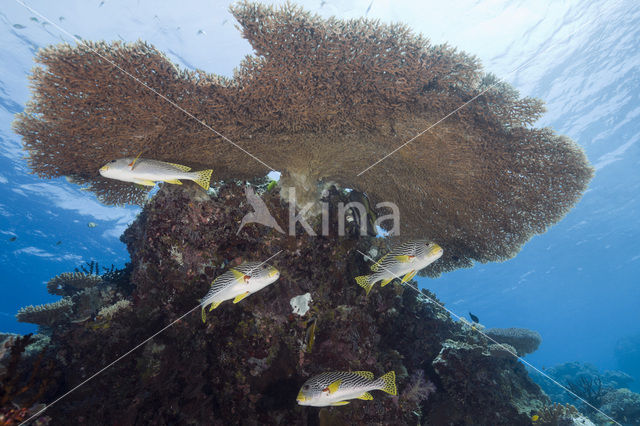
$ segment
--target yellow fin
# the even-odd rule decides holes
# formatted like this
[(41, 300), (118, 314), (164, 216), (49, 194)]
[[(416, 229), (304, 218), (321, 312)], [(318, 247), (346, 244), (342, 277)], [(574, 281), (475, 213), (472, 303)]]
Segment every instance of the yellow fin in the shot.
[(371, 271), (377, 272), (380, 268), (380, 266), (382, 262), (388, 255), (388, 253), (382, 257), (374, 264), (370, 267)]
[(381, 383), (380, 382), (381, 387), (380, 390), (384, 391), (392, 395), (397, 395), (397, 389), (395, 381), (395, 371), (390, 371), (385, 374), (378, 379)]
[(371, 282), (371, 277), (370, 275), (368, 276), (359, 276), (355, 278), (356, 281), (358, 285), (365, 289), (367, 296), (373, 286), (373, 282)]
[(248, 291), (235, 297), (233, 301), (234, 304), (239, 302), (249, 295), (250, 294)]
[(191, 167), (186, 166), (174, 163), (167, 163), (181, 170), (181, 171), (188, 172), (191, 170)]
[(201, 171), (193, 173), (197, 175), (193, 179), (193, 181), (197, 183), (199, 185), (206, 190), (208, 190), (210, 185), (210, 181), (213, 170), (212, 169), (209, 169)]
[(341, 406), (349, 404), (349, 402), (347, 401), (340, 401), (336, 402), (329, 404), (332, 406)]
[(412, 270), (403, 277), (401, 281), (403, 283), (410, 281), (416, 274), (417, 272), (416, 270)]
[(142, 150), (129, 165), (131, 169), (132, 170), (133, 170), (135, 165), (137, 161), (140, 157), (142, 154)]
[(244, 281), (245, 275), (245, 274), (233, 268), (230, 270), (237, 281)]
[(205, 323), (206, 323), (206, 313), (204, 305), (202, 308), (202, 312), (201, 314), (202, 318), (202, 322)]
[(383, 280), (381, 284), (382, 288), (383, 287), (390, 283), (394, 278), (392, 277), (393, 278), (385, 279)]
[(373, 380), (374, 379), (374, 375), (372, 372), (366, 371), (353, 371), (352, 373), (365, 378), (369, 380)]
[(341, 379), (340, 379), (336, 381), (327, 386), (327, 389), (330, 395), (334, 393), (338, 390), (342, 381)]
[(143, 179), (136, 179), (135, 182), (137, 184), (145, 186), (154, 186), (156, 185), (154, 181)]
[(176, 179), (171, 179), (173, 180), (165, 180), (163, 181), (168, 183), (182, 185), (182, 182), (180, 180)]
[(373, 400), (373, 396), (368, 392), (364, 392), (359, 398), (358, 396), (358, 399), (365, 400)]
[(407, 255), (396, 255), (398, 256), (394, 256), (394, 257), (398, 262), (403, 263), (407, 263), (411, 261), (412, 257)]
[(222, 302), (214, 302), (212, 303), (211, 303), (209, 311), (213, 311), (212, 310), (217, 308)]

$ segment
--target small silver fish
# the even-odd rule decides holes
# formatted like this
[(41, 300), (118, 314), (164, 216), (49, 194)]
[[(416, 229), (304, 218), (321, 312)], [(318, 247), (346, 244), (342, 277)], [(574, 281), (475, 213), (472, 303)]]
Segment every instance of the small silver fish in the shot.
[(416, 275), (418, 271), (426, 267), (438, 259), (442, 256), (443, 250), (439, 245), (433, 242), (422, 240), (405, 242), (377, 261), (371, 268), (374, 274), (355, 277), (357, 284), (364, 288), (368, 294), (375, 283), (381, 281), (382, 288), (395, 278), (402, 277), (401, 282), (403, 283), (409, 281)]
[(372, 400), (373, 398), (369, 391), (376, 390), (381, 390), (393, 395), (397, 395), (397, 390), (395, 382), (395, 372), (391, 371), (387, 373), (375, 380), (372, 372), (364, 371), (356, 371), (352, 372), (325, 372), (311, 378), (304, 383), (297, 397), (298, 405), (315, 406), (319, 407), (326, 406), (338, 406), (350, 403), (346, 400), (353, 399)]
[(104, 177), (138, 184), (148, 186), (155, 186), (155, 181), (161, 181), (174, 184), (181, 184), (180, 179), (191, 180), (197, 183), (206, 190), (209, 188), (210, 181), (212, 173), (211, 169), (204, 170), (196, 172), (190, 172), (191, 168), (187, 166), (155, 160), (142, 158), (133, 158), (129, 157), (111, 161), (99, 169), (99, 173)]
[(213, 281), (210, 289), (206, 296), (201, 300), (202, 312), (202, 320), (206, 323), (206, 306), (210, 305), (210, 311), (216, 308), (224, 301), (233, 299), (233, 303), (237, 303), (249, 295), (256, 292), (273, 283), (278, 279), (280, 274), (278, 270), (274, 267), (262, 262), (245, 262), (240, 265), (231, 269), (219, 276)]

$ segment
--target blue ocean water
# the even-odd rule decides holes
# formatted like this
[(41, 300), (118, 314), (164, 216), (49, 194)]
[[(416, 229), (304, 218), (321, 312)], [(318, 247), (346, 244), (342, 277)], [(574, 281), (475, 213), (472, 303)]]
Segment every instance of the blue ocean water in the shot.
[[(433, 290), (451, 311), (463, 316), (472, 311), (486, 327), (524, 327), (539, 331), (544, 343), (526, 359), (539, 368), (569, 361), (591, 362), (601, 369), (619, 368), (614, 351), (617, 340), (640, 334), (640, 222), (638, 218), (640, 203), (640, 49), (640, 4), (633, 1), (566, 1), (544, 5), (534, 1), (461, 1), (424, 7), (421, 2), (388, 2), (367, 0), (346, 2), (300, 1), (306, 9), (325, 16), (377, 18), (385, 22), (404, 22), (436, 43), (446, 42), (479, 57), (487, 70), (493, 72), (526, 95), (544, 99), (548, 110), (540, 122), (575, 140), (583, 147), (597, 172), (586, 194), (566, 218), (542, 235), (533, 238), (514, 259), (449, 273), (437, 279), (419, 278), (420, 285)], [(20, 2), (6, 1), (0, 9), (0, 205), (0, 269), (3, 296), (0, 302), (0, 331), (26, 333), (36, 327), (16, 322), (13, 315), (21, 306), (51, 302), (56, 298), (46, 293), (45, 282), (58, 273), (70, 271), (87, 261), (96, 260), (104, 266), (123, 266), (129, 257), (118, 237), (140, 210), (102, 206), (93, 195), (62, 179), (42, 180), (30, 173), (19, 138), (10, 130), (14, 114), (20, 112), (29, 98), (29, 75), (36, 49), (65, 41), (73, 43), (73, 34), (87, 40), (147, 40), (182, 67), (231, 76), (234, 68), (251, 49), (236, 30), (226, 2), (188, 2), (172, 3), (109, 1), (28, 2), (31, 11)]]

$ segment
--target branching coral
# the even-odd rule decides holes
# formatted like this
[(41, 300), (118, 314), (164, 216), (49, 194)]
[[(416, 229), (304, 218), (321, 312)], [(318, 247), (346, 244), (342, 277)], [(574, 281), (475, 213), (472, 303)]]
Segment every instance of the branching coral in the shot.
[(112, 305), (104, 307), (98, 311), (98, 317), (109, 320), (110, 319), (119, 312), (122, 311), (131, 309), (131, 302), (128, 300), (120, 300)]
[[(289, 4), (278, 9), (242, 2), (231, 9), (257, 56), (244, 60), (231, 80), (200, 72), (181, 71), (155, 48), (141, 42), (132, 44), (83, 43), (75, 47), (64, 45), (40, 50), (36, 59), (42, 66), (32, 71), (33, 99), (14, 124), (17, 132), (22, 135), (32, 169), (42, 177), (71, 176), (110, 203), (140, 202), (146, 193), (132, 185), (103, 180), (97, 170), (106, 161), (143, 152), (146, 157), (215, 169), (216, 179), (249, 179), (265, 175), (269, 166), (283, 172), (281, 184), (295, 186), (298, 201), (317, 198), (318, 184), (331, 182), (366, 193), (373, 205), (381, 201), (393, 202), (400, 207), (402, 235), (435, 239), (444, 249), (444, 256), (427, 271), (430, 275), (479, 262), (511, 258), (532, 235), (543, 232), (569, 210), (584, 190), (593, 173), (582, 150), (574, 142), (549, 130), (529, 127), (544, 111), (540, 100), (521, 98), (513, 88), (482, 72), (478, 60), (445, 45), (434, 45), (401, 25), (387, 25), (367, 20), (323, 20)], [(112, 66), (111, 61), (241, 146), (264, 163), (256, 161)], [(419, 133), (415, 140), (362, 175), (357, 174)], [(421, 132), (466, 102), (474, 100), (429, 131)]]
[(566, 387), (572, 392), (590, 405), (583, 404), (583, 408), (588, 412), (592, 412), (603, 404), (603, 398), (608, 391), (611, 390), (603, 386), (601, 379), (599, 377), (591, 378), (582, 376), (575, 380), (566, 383)]
[(91, 275), (80, 272), (74, 272), (72, 273), (63, 273), (56, 276), (47, 282), (47, 286), (48, 292), (54, 295), (69, 296), (83, 289), (96, 286), (102, 283), (102, 278), (97, 275)]
[(73, 303), (70, 298), (64, 298), (56, 302), (34, 306), (27, 306), (20, 309), (16, 315), (17, 321), (24, 322), (50, 327), (57, 324), (64, 323), (68, 318), (72, 311)]

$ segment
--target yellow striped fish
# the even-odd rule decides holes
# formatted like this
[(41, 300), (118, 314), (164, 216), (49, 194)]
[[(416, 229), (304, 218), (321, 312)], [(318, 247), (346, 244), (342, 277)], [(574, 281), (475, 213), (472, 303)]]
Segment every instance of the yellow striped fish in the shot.
[(191, 168), (187, 166), (155, 160), (135, 157), (113, 160), (99, 169), (99, 173), (104, 177), (138, 184), (148, 186), (155, 186), (155, 182), (160, 181), (175, 184), (182, 184), (179, 179), (190, 180), (195, 182), (206, 190), (209, 188), (212, 170), (210, 169), (194, 172), (190, 172)]
[(394, 249), (371, 266), (371, 269), (374, 273), (370, 275), (355, 277), (357, 284), (364, 288), (368, 294), (375, 283), (382, 281), (382, 288), (394, 279), (401, 277), (401, 283), (409, 281), (416, 275), (418, 271), (426, 267), (438, 259), (442, 256), (443, 250), (439, 245), (433, 242), (422, 240), (417, 240), (404, 243)]
[(233, 268), (219, 276), (213, 281), (210, 289), (206, 296), (201, 300), (202, 312), (202, 320), (206, 323), (206, 306), (210, 305), (210, 311), (216, 308), (224, 301), (233, 299), (233, 303), (237, 303), (249, 295), (256, 292), (273, 283), (278, 279), (280, 274), (278, 270), (274, 267), (262, 262), (245, 262), (240, 265)]
[(299, 405), (313, 406), (319, 407), (326, 406), (337, 406), (349, 404), (347, 400), (352, 399), (373, 400), (373, 396), (369, 392), (373, 390), (381, 390), (393, 395), (397, 395), (397, 390), (395, 380), (395, 372), (391, 371), (374, 380), (373, 373), (366, 371), (356, 371), (352, 372), (325, 372), (311, 378), (304, 383), (297, 397), (297, 401)]

